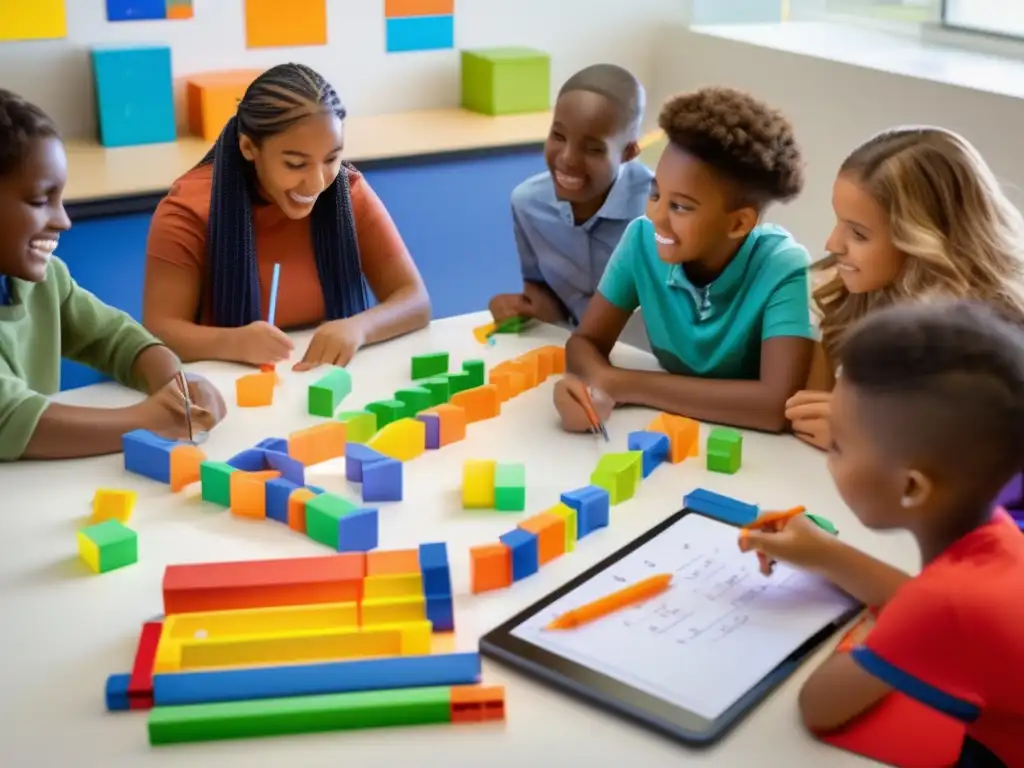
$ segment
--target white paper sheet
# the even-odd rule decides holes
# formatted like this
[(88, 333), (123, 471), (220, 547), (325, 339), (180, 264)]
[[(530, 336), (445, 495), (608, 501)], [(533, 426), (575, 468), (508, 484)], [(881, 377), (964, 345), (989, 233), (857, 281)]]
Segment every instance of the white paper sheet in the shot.
[[(709, 719), (718, 717), (820, 629), (844, 615), (856, 602), (819, 578), (778, 563), (771, 578), (760, 575), (756, 554), (739, 552), (737, 528), (691, 513), (648, 543), (513, 630), (511, 635)], [(542, 628), (560, 614), (657, 573), (673, 573), (671, 588), (652, 599), (572, 630), (546, 631)]]

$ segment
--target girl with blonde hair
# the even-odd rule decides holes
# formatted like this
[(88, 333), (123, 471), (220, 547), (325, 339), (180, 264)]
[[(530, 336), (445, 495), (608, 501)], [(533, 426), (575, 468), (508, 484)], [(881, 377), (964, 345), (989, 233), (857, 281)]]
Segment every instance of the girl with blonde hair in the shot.
[(807, 387), (788, 400), (785, 413), (797, 437), (825, 450), (832, 442), (828, 421), (836, 361), (847, 331), (859, 320), (876, 309), (902, 302), (966, 298), (984, 301), (1011, 318), (1024, 322), (1024, 215), (1009, 201), (987, 163), (967, 140), (953, 132), (936, 127), (904, 127), (887, 130), (861, 145), (843, 162), (833, 188), (832, 202), (837, 221), (826, 247), (829, 255), (813, 267), (823, 278), (812, 295), (820, 321), (822, 339)]

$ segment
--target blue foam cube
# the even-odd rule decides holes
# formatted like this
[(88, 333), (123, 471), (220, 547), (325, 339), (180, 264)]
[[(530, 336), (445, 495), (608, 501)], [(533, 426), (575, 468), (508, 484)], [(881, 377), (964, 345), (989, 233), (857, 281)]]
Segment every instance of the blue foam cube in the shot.
[(287, 454), (288, 452), (288, 441), (281, 438), (271, 437), (260, 441), (254, 448), (270, 451), (274, 451)]
[(382, 461), (388, 457), (362, 444), (356, 443), (347, 443), (345, 451), (346, 479), (351, 482), (363, 482), (363, 469), (366, 464)]
[(452, 596), (448, 594), (436, 595), (427, 594), (426, 601), (426, 617), (432, 624), (433, 632), (447, 632), (454, 631), (454, 608)]
[(305, 484), (305, 468), (303, 464), (286, 453), (270, 450), (265, 450), (265, 460), (268, 468), (280, 472), (281, 476), (300, 486)]
[(265, 500), (266, 517), (288, 525), (288, 515), (289, 503), (292, 492), (302, 486), (282, 477), (268, 481), (265, 485)]
[(646, 478), (662, 463), (668, 458), (670, 447), (669, 439), (666, 434), (655, 432), (639, 431), (628, 434), (628, 451), (642, 451), (642, 476)]
[(375, 549), (378, 545), (378, 509), (359, 509), (341, 518), (339, 522), (338, 552), (365, 552)]
[(592, 485), (561, 494), (560, 501), (577, 512), (577, 539), (581, 539), (594, 531), (608, 526), (610, 511), (610, 496), (608, 490)]
[(501, 535), (498, 539), (510, 549), (513, 581), (518, 581), (536, 573), (539, 568), (539, 557), (538, 540), (536, 535), (523, 529), (518, 528)]
[(732, 525), (745, 526), (754, 522), (760, 513), (757, 505), (744, 502), (703, 489), (697, 488), (683, 498), (684, 507), (698, 513)]
[(164, 45), (128, 44), (93, 46), (92, 59), (100, 141), (103, 146), (114, 147), (176, 141), (177, 136), (175, 119), (171, 57), (171, 49)]
[(419, 548), (419, 561), (422, 578), (424, 593), (428, 595), (443, 595), (452, 593), (449, 562), (448, 560), (446, 544), (442, 542), (421, 544)]
[(390, 458), (385, 458), (379, 461), (368, 462), (362, 466), (362, 495), (363, 501), (381, 502), (401, 501), (403, 493), (403, 467), (401, 462)]
[(437, 414), (421, 413), (415, 417), (425, 424), (425, 448), (429, 450), (435, 450), (440, 448), (440, 418)]
[(166, 439), (145, 430), (138, 429), (122, 435), (122, 444), (125, 470), (164, 483), (170, 483), (170, 452), (178, 443)]
[(253, 449), (247, 449), (230, 458), (226, 463), (238, 470), (245, 472), (258, 472), (267, 469), (266, 451), (258, 448)]
[(107, 679), (105, 689), (106, 706), (109, 711), (126, 711), (130, 709), (128, 691), (130, 679), (130, 674), (112, 674)]

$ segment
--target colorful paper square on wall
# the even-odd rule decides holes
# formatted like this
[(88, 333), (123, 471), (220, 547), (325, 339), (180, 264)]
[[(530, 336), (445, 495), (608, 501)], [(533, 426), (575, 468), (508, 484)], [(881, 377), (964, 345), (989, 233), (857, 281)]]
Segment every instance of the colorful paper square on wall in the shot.
[(245, 0), (247, 48), (308, 46), (323, 45), (327, 44), (327, 0)]
[(193, 17), (193, 0), (106, 0), (107, 14), (107, 21), (174, 20), (189, 19)]
[(36, 40), (65, 38), (67, 33), (65, 10), (65, 0), (0, 0), (0, 41), (13, 41)]
[(392, 53), (448, 49), (454, 48), (454, 0), (385, 0), (386, 50)]

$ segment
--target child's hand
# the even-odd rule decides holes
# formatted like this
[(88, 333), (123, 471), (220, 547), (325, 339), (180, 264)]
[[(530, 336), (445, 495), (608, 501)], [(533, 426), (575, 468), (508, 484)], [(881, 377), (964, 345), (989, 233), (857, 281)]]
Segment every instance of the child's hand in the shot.
[(199, 431), (195, 422), (195, 409), (197, 408), (209, 414), (213, 420), (213, 425), (219, 424), (226, 415), (226, 403), (220, 391), (206, 378), (189, 372), (186, 377), (193, 408), (194, 431)]
[(533, 316), (532, 306), (524, 294), (501, 294), (492, 298), (489, 304), (489, 309), (495, 322), (499, 324), (514, 317), (529, 318)]
[(761, 562), (761, 572), (770, 576), (774, 561), (779, 560), (807, 570), (816, 570), (826, 564), (830, 548), (835, 545), (837, 538), (826, 532), (804, 515), (800, 514), (787, 520), (777, 530), (745, 530), (741, 532), (739, 546), (742, 552), (757, 552), (762, 555)]
[(346, 366), (365, 342), (365, 335), (358, 322), (349, 318), (327, 322), (320, 326), (315, 333), (302, 360), (292, 368), (296, 371), (307, 371), (325, 364), (339, 366)]
[(584, 405), (588, 390), (595, 413), (600, 421), (606, 421), (610, 416), (616, 403), (603, 391), (590, 388), (577, 377), (567, 374), (555, 384), (553, 397), (555, 406), (561, 418), (563, 429), (569, 432), (586, 432), (591, 430), (592, 426)]
[[(189, 430), (184, 396), (177, 380), (173, 379), (137, 406), (141, 415), (141, 427), (170, 440), (189, 440)], [(216, 415), (205, 407), (193, 402), (191, 409), (193, 435), (199, 432), (209, 432), (219, 420)], [(193, 391), (204, 398), (209, 398), (205, 387), (193, 387), (191, 380), (189, 384), (190, 396), (194, 397)]]
[(256, 321), (237, 330), (237, 358), (239, 362), (257, 365), (274, 364), (287, 359), (294, 349), (294, 345), (290, 338), (280, 329), (263, 321)]
[(797, 393), (786, 402), (785, 418), (791, 422), (793, 432), (800, 439), (822, 450), (827, 450), (831, 442), (829, 419), (831, 404), (831, 392), (805, 390)]

